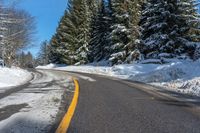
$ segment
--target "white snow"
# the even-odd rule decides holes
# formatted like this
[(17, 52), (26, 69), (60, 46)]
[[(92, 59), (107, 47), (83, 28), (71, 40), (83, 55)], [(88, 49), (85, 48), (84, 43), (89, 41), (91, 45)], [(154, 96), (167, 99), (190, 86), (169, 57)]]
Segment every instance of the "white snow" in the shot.
[(14, 67), (12, 68), (6, 68), (6, 67), (4, 68), (0, 67), (0, 92), (5, 91), (6, 88), (9, 89), (8, 87), (10, 87), (20, 85), (25, 83), (31, 79), (32, 77), (31, 73), (25, 70), (23, 70), (19, 68)]
[(36, 68), (41, 69), (50, 69), (58, 67), (65, 67), (67, 65), (61, 64), (57, 65), (55, 64), (51, 64), (53, 63), (49, 64), (45, 66), (39, 66)]
[(50, 65), (54, 67), (52, 67), (46, 66), (48, 67), (43, 66), (43, 67), (39, 66), (38, 68), (49, 69), (53, 69), (71, 71), (88, 73), (105, 75), (110, 76), (116, 77), (117, 78), (128, 79), (147, 83), (163, 87), (163, 88), (179, 92), (184, 93), (200, 96), (200, 60), (196, 61), (194, 61), (187, 59), (165, 59), (166, 64), (161, 64), (161, 61), (155, 60), (150, 60), (152, 59), (137, 63), (129, 64), (117, 65), (112, 67), (106, 66), (95, 66), (91, 64), (89, 65), (76, 66), (56, 67), (56, 65)]
[[(1, 110), (9, 106), (25, 104), (27, 104), (27, 106), (20, 109), (20, 111), (15, 113), (9, 117), (4, 120), (0, 121), (0, 132), (5, 133), (41, 133), (49, 131), (56, 118), (57, 113), (58, 113), (61, 102), (62, 96), (64, 92), (64, 90), (71, 91), (69, 87), (69, 85), (73, 87), (71, 77), (70, 77), (65, 74), (59, 74), (51, 72), (46, 71), (41, 79), (36, 79), (30, 82), (33, 83), (25, 89), (23, 90), (8, 96), (0, 100), (0, 108)], [(55, 82), (55, 85), (51, 85), (52, 82)]]
[(36, 68), (43, 69), (43, 68), (47, 69), (50, 68), (48, 69), (55, 68), (57, 66), (54, 64), (49, 64), (45, 66), (39, 66)]

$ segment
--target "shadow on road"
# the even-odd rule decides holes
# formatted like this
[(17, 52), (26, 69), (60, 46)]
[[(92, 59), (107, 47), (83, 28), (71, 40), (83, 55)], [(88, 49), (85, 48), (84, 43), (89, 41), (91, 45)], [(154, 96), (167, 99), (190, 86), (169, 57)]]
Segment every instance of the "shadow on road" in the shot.
[(178, 100), (174, 100), (169, 98), (166, 99), (166, 97), (161, 98), (157, 98), (157, 100), (169, 105), (178, 106), (184, 106), (186, 107), (191, 106), (187, 104), (193, 104), (199, 106), (200, 106), (200, 97), (187, 94), (180, 93), (173, 91), (168, 90), (161, 87), (151, 85), (136, 81), (126, 80), (124, 80), (124, 81), (132, 83), (142, 87), (149, 88), (149, 90), (155, 91), (159, 93), (160, 94), (168, 95), (169, 96), (173, 98), (175, 98)]
[(4, 120), (8, 118), (13, 114), (17, 113), (18, 112), (23, 108), (29, 107), (28, 106), (28, 104), (19, 104), (17, 105), (10, 105), (0, 109), (0, 121)]

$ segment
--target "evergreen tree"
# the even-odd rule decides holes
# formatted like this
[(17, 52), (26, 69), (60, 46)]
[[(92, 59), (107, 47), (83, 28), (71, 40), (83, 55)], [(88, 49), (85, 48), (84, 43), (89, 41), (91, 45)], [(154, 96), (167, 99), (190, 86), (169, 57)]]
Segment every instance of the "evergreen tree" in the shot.
[[(146, 58), (160, 58), (161, 53), (166, 53), (170, 55), (170, 57), (173, 57), (177, 55), (186, 54), (190, 54), (192, 50), (193, 51), (194, 51), (193, 38), (195, 36), (197, 27), (195, 23), (197, 22), (195, 16), (196, 14), (194, 10), (195, 8), (193, 4), (192, 5), (191, 0), (149, 0), (146, 4), (142, 14), (141, 25), (143, 29), (142, 31), (142, 35), (143, 45), (141, 45), (140, 50), (144, 53)], [(195, 32), (192, 33), (191, 31), (195, 31)]]
[(92, 22), (92, 26), (91, 24), (92, 30), (89, 50), (90, 60), (91, 62), (95, 61), (106, 60), (108, 59), (110, 55), (109, 52), (109, 41), (108, 36), (110, 32), (110, 27), (111, 23), (110, 12), (109, 7), (105, 4), (104, 0), (101, 0), (99, 4), (98, 5), (98, 10), (95, 16), (93, 17)]
[(32, 52), (28, 52), (26, 56), (26, 67), (31, 68), (35, 67), (34, 66), (34, 59), (32, 54), (30, 53)]
[(185, 37), (189, 40), (195, 42), (200, 42), (200, 27), (199, 29), (200, 21), (200, 16), (198, 12), (198, 8), (197, 8), (199, 5), (198, 1), (194, 0), (180, 0), (182, 1), (177, 4), (180, 6), (178, 10), (180, 11), (178, 12), (182, 12), (181, 18), (182, 17), (186, 22), (187, 23), (183, 26), (183, 30), (187, 32), (185, 32)]
[(61, 54), (58, 50), (60, 45), (59, 46), (59, 41), (57, 35), (57, 34), (53, 36), (50, 41), (49, 52), (49, 56), (48, 54), (50, 64), (51, 63), (55, 63), (59, 64), (63, 63), (61, 60)]
[(21, 53), (17, 55), (18, 61), (17, 59), (18, 63), (18, 66), (24, 68), (33, 68), (35, 65), (35, 61), (32, 54), (29, 52), (26, 54), (22, 51)]
[(76, 22), (77, 30), (77, 34), (76, 39), (78, 40), (76, 53), (78, 57), (78, 62), (75, 64), (84, 64), (88, 62), (88, 47), (90, 33), (89, 35), (90, 28), (89, 7), (88, 8), (86, 0), (77, 0), (77, 2), (75, 2), (74, 7), (73, 14), (74, 12), (74, 17), (77, 23)]
[(111, 48), (112, 54), (109, 60), (112, 61), (113, 64), (120, 64), (124, 62), (131, 62), (130, 57), (132, 53), (137, 47), (137, 45), (139, 42), (138, 37), (139, 39), (139, 29), (138, 25), (140, 16), (140, 4), (141, 4), (139, 0), (113, 0), (112, 4), (113, 16), (113, 20), (114, 24), (112, 26), (112, 31), (111, 36), (112, 40), (111, 41), (112, 45)]
[(49, 56), (49, 51), (50, 53), (49, 49), (49, 45), (48, 41), (45, 41), (41, 43), (40, 51), (39, 52), (38, 56), (38, 60), (41, 65), (48, 65), (46, 64), (50, 63)]
[(65, 14), (62, 19), (60, 23), (59, 27), (57, 31), (57, 34), (59, 42), (59, 47), (57, 48), (57, 52), (60, 53), (60, 58), (61, 62), (67, 64), (71, 64), (71, 65), (76, 63), (77, 61), (77, 57), (76, 53), (77, 45), (78, 41), (76, 37), (76, 26), (73, 22), (73, 18), (72, 14), (68, 11), (66, 11)]
[(56, 33), (52, 38), (50, 42), (50, 53), (49, 57), (52, 63), (63, 63), (72, 65), (72, 64), (76, 63), (77, 59), (76, 53), (76, 45), (78, 41), (77, 40), (75, 37), (76, 37), (76, 28), (72, 21), (73, 21), (72, 17), (73, 17), (71, 13), (70, 14), (71, 8), (70, 8), (71, 6), (69, 2), (69, 11), (65, 11), (65, 13), (63, 17), (61, 19), (59, 23), (59, 25), (56, 31)]
[[(55, 45), (51, 45), (52, 52), (51, 53), (52, 55), (59, 56), (59, 62), (65, 63), (66, 64), (84, 64), (88, 62), (88, 46), (91, 35), (90, 36), (91, 28), (91, 20), (93, 13), (95, 9), (95, 5), (94, 1), (88, 0), (69, 0), (68, 9), (65, 13), (60, 22), (58, 27), (57, 32), (52, 41)], [(56, 60), (58, 59), (54, 59), (52, 60)]]
[(25, 53), (22, 51), (18, 56), (18, 63), (20, 67), (25, 67)]

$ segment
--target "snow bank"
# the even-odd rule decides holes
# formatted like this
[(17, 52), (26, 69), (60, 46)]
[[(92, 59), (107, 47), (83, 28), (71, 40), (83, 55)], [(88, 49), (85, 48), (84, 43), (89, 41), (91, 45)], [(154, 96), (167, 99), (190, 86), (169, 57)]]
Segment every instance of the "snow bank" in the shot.
[[(194, 61), (190, 60), (168, 59), (166, 64), (154, 64), (150, 63), (144, 64), (145, 60), (144, 62), (131, 64), (117, 65), (112, 67), (104, 66), (99, 66), (101, 67), (90, 65), (75, 66), (59, 67), (55, 65), (54, 66), (54, 67), (49, 69), (51, 69), (64, 70), (71, 71), (88, 73), (106, 75), (124, 79), (128, 79), (132, 80), (137, 81), (148, 83), (155, 85), (161, 86), (167, 89), (173, 90), (178, 92), (196, 95), (200, 96), (200, 60), (194, 62)], [(44, 69), (48, 69), (50, 68), (45, 66), (41, 67)]]
[(49, 69), (57, 67), (57, 65), (53, 64), (49, 64), (45, 66), (39, 66), (36, 68), (41, 69)]
[[(71, 81), (71, 77), (68, 76), (64, 74), (58, 74), (50, 72), (43, 72), (45, 76), (41, 78), (31, 81), (32, 84), (26, 88), (18, 92), (8, 96), (0, 100), (0, 107), (2, 115), (4, 115), (4, 110), (10, 106), (14, 106), (18, 107), (22, 105), (26, 105), (23, 107), (21, 107), (19, 111), (13, 112), (13, 113), (10, 117), (6, 117), (5, 119), (0, 121), (0, 132), (3, 133), (42, 133), (47, 132), (50, 130), (54, 123), (56, 119), (56, 115), (58, 114), (60, 105), (61, 105), (62, 97), (65, 91), (69, 91), (69, 92), (73, 91), (73, 82)], [(55, 85), (50, 85), (53, 81)]]
[(23, 70), (19, 68), (0, 68), (0, 88), (2, 88), (14, 86), (20, 85), (25, 83), (32, 78), (32, 77), (31, 73), (25, 70)]
[[(171, 78), (172, 79), (167, 80), (164, 82), (156, 82), (152, 83), (152, 84), (164, 87), (167, 89), (173, 90), (179, 92), (188, 94), (193, 95), (200, 96), (200, 60), (194, 62), (192, 61), (183, 61), (173, 67), (172, 67), (167, 70), (169, 72), (167, 72)], [(160, 73), (162, 73), (161, 71)]]

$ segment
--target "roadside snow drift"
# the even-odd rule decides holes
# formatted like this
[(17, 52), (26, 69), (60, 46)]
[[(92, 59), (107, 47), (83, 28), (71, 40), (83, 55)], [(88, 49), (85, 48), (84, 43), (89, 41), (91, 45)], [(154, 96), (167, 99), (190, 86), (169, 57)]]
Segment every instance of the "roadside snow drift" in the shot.
[(55, 64), (50, 64), (45, 67), (46, 66), (39, 66), (38, 69), (53, 69), (71, 71), (89, 73), (94, 74), (98, 74), (116, 77), (119, 78), (126, 79), (143, 82), (163, 87), (166, 89), (173, 90), (178, 92), (190, 94), (200, 96), (200, 60), (194, 62), (194, 61), (187, 59), (188, 60), (171, 59), (167, 59), (165, 64), (159, 64), (148, 63), (153, 61), (146, 60), (141, 63), (126, 64), (113, 66), (114, 67), (102, 66), (85, 65), (79, 66), (74, 66), (58, 67), (57, 68)]
[(32, 77), (31, 73), (25, 70), (23, 70), (19, 68), (1, 68), (0, 66), (0, 88), (2, 88), (14, 86), (20, 85), (25, 83), (31, 79)]

